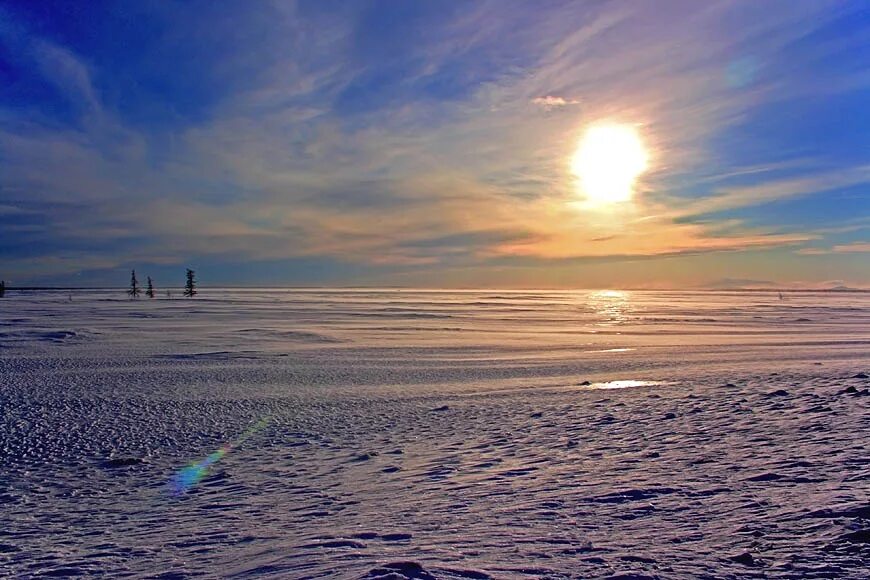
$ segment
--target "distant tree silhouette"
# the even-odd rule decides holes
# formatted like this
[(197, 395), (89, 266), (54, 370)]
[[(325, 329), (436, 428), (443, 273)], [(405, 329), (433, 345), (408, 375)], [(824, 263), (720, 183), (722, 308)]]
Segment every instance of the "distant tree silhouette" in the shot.
[(6, 289), (5, 281), (0, 281), (0, 298), (4, 297)]
[(153, 285), (152, 280), (149, 275), (147, 278), (147, 285), (146, 292), (145, 292), (147, 297), (153, 299), (155, 296), (155, 291)]
[(127, 292), (131, 298), (138, 298), (141, 292), (136, 275), (135, 270), (131, 270), (131, 278), (130, 287)]
[(194, 270), (188, 268), (186, 271), (186, 283), (183, 295), (189, 298), (195, 296), (197, 292), (196, 289), (195, 273)]

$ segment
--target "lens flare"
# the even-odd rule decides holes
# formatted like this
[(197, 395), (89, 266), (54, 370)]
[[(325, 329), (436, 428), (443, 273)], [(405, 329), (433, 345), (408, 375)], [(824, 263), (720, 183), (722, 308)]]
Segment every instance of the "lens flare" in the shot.
[(227, 443), (201, 461), (192, 463), (175, 474), (171, 480), (169, 486), (171, 493), (176, 496), (182, 495), (201, 481), (208, 473), (211, 466), (218, 462), (230, 451), (261, 430), (269, 423), (269, 419), (262, 419), (244, 432), (240, 437), (231, 443)]

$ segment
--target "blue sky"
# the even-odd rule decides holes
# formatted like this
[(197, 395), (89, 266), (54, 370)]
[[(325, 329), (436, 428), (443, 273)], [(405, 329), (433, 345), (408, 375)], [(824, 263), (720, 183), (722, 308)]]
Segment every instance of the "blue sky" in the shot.
[[(203, 284), (642, 287), (700, 286), (731, 277), (802, 286), (870, 286), (870, 9), (865, 2), (624, 2), (412, 1), (342, 2), (41, 2), (0, 4), (0, 276), (13, 284), (124, 285), (130, 267), (166, 286), (181, 285), (185, 266), (196, 267)], [(584, 129), (604, 120), (636, 127), (651, 158), (631, 201), (603, 208), (585, 206), (569, 165)]]

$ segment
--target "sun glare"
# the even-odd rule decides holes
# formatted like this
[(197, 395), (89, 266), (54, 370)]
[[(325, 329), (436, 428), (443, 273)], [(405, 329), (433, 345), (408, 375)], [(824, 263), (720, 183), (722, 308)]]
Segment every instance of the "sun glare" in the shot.
[(632, 197), (636, 180), (648, 167), (648, 156), (638, 133), (633, 126), (618, 124), (601, 124), (589, 127), (581, 139), (571, 164), (572, 173), (578, 177), (581, 193), (589, 203), (599, 205), (627, 201)]

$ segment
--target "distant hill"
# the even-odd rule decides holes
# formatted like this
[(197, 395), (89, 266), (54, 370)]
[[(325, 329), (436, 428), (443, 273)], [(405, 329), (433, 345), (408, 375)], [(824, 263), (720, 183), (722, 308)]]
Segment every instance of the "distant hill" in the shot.
[(702, 287), (712, 289), (757, 289), (761, 288), (766, 289), (774, 289), (781, 286), (773, 282), (762, 280), (745, 279), (735, 278), (723, 278), (703, 285)]
[(811, 284), (800, 285), (800, 283), (783, 284), (764, 280), (745, 279), (735, 278), (723, 278), (700, 286), (698, 288), (720, 290), (775, 290), (783, 292), (800, 291), (843, 292), (866, 292), (870, 289), (848, 286), (834, 282), (822, 283), (817, 285)]

